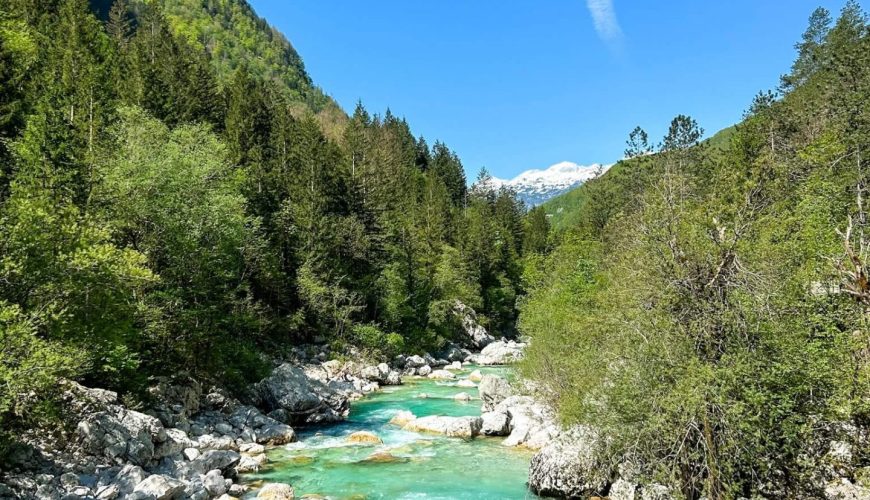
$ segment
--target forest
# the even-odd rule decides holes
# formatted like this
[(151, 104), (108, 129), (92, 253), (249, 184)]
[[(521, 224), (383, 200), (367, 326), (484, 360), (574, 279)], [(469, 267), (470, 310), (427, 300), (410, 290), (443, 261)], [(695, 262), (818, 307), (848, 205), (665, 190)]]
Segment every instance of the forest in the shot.
[(547, 220), (528, 226), (524, 207), (510, 191), (491, 189), (485, 170), (470, 189), (459, 156), (443, 143), (413, 136), (408, 122), (388, 110), (373, 115), (360, 103), (350, 117), (312, 83), (292, 46), (242, 2), (34, 0), (1, 0), (0, 5), (0, 393), (0, 426), (3, 435), (56, 419), (57, 382), (65, 378), (114, 390), (135, 402), (152, 376), (182, 371), (227, 387), (258, 380), (271, 368), (270, 360), (293, 346), (317, 342), (358, 348), (377, 357), (439, 349), (455, 338), (460, 327), (454, 310), (459, 302), (474, 309), (483, 325), (496, 334), (513, 335), (525, 247), (539, 252), (547, 242)]
[[(627, 466), (646, 481), (670, 485), (687, 498), (823, 498), (818, 479), (831, 470), (845, 470), (853, 481), (866, 481), (870, 457), (866, 439), (870, 413), (870, 285), (868, 281), (868, 156), (870, 145), (870, 35), (866, 13), (852, 0), (835, 20), (821, 7), (812, 14), (792, 68), (775, 91), (758, 93), (739, 124), (707, 141), (699, 124), (689, 116), (677, 115), (661, 142), (654, 144), (641, 127), (630, 134), (624, 160), (596, 179), (545, 206), (559, 227), (550, 255), (529, 258), (524, 272), (519, 331), (534, 338), (522, 370), (557, 409), (564, 424), (595, 426), (608, 437), (600, 460)], [(831, 441), (854, 443), (853, 453), (835, 464), (826, 449)]]

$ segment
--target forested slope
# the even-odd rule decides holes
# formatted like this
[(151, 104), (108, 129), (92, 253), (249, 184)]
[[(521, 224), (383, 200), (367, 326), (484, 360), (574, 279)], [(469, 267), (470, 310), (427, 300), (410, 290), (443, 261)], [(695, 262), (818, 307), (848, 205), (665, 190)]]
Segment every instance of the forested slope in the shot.
[[(626, 160), (554, 205), (567, 207), (558, 222), (564, 229), (551, 254), (530, 259), (524, 276), (529, 293), (520, 309), (519, 330), (533, 337), (523, 372), (540, 384), (541, 394), (555, 404), (565, 424), (584, 424), (601, 430), (607, 438), (602, 463), (620, 464), (647, 482), (662, 482), (688, 498), (820, 498), (833, 470), (860, 484), (870, 460), (866, 443), (870, 381), (867, 262), (867, 159), (870, 148), (870, 44), (866, 15), (856, 2), (849, 2), (834, 23), (822, 8), (814, 13), (793, 67), (776, 93), (761, 93), (754, 99), (741, 123), (717, 141), (701, 143), (702, 131), (692, 118), (678, 115), (659, 146), (651, 147), (640, 129), (631, 134)], [(843, 443), (850, 455), (836, 455), (834, 443)]]
[(3, 436), (53, 417), (58, 378), (68, 378), (119, 391), (134, 402), (150, 376), (186, 371), (201, 379), (231, 387), (260, 378), (272, 358), (295, 345), (315, 340), (356, 347), (376, 355), (440, 348), (461, 331), (454, 310), (457, 300), (474, 308), (493, 333), (512, 333), (525, 235), (522, 204), (508, 191), (492, 191), (484, 181), (469, 190), (459, 157), (442, 143), (415, 138), (405, 120), (389, 113), (371, 115), (361, 105), (345, 120), (325, 120), (322, 113), (331, 103), (310, 81), (290, 44), (255, 16), (244, 1), (114, 3), (102, 19), (85, 0), (0, 0), (0, 346), (0, 426)]

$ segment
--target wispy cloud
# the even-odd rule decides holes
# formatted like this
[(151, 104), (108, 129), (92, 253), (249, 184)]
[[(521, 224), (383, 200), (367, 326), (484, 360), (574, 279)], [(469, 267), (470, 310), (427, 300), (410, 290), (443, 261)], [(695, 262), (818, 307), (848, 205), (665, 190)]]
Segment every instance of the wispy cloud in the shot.
[(622, 32), (617, 19), (613, 4), (613, 0), (586, 0), (587, 7), (593, 19), (595, 28), (598, 34), (604, 41), (612, 44), (620, 41), (622, 37)]

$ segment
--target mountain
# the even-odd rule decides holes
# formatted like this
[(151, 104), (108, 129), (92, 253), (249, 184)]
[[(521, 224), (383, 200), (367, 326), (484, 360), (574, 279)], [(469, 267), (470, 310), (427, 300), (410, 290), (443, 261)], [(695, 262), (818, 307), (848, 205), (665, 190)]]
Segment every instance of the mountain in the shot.
[[(246, 0), (159, 0), (152, 2), (145, 0), (120, 0), (126, 2), (131, 14), (135, 19), (145, 3), (157, 3), (174, 34), (196, 49), (207, 53), (216, 76), (222, 84), (227, 84), (238, 68), (243, 67), (258, 78), (271, 84), (273, 88), (291, 101), (317, 113), (343, 114), (333, 100), (314, 84), (304, 65), (301, 57), (287, 38), (257, 14)], [(101, 19), (108, 19), (110, 9), (117, 0), (88, 0), (91, 8)]]
[(492, 183), (495, 188), (506, 187), (514, 189), (519, 197), (530, 207), (539, 205), (554, 197), (578, 187), (586, 181), (593, 178), (607, 170), (610, 165), (594, 164), (586, 166), (567, 161), (563, 161), (543, 170), (537, 169), (528, 170), (509, 180), (493, 178)]

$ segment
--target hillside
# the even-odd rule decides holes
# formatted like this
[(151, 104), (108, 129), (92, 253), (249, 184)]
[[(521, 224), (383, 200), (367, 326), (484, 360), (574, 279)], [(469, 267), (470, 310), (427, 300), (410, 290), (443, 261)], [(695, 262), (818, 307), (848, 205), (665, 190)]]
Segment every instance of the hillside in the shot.
[(361, 103), (349, 118), (312, 83), (292, 45), (240, 0), (95, 3), (84, 0), (41, 0), (33, 2), (3, 1), (0, 11), (0, 341), (13, 348), (0, 351), (0, 453), (28, 428), (59, 426), (60, 380), (70, 380), (118, 392), (132, 405), (146, 397), (146, 386), (156, 377), (184, 373), (230, 392), (240, 392), (270, 371), (274, 359), (293, 355), (295, 347), (316, 342), (350, 358), (392, 359), (397, 353), (435, 352), (468, 339), (461, 314), (471, 314), (492, 333), (510, 335), (516, 320), (524, 237), (522, 204), (512, 193), (479, 186), (469, 190), (459, 156), (438, 140), (432, 148), (412, 133), (411, 125), (391, 113), (369, 113)]
[[(557, 195), (543, 202), (542, 206), (549, 218), (552, 227), (556, 232), (579, 226), (585, 213), (584, 206), (592, 188), (581, 185)], [(632, 160), (622, 160), (603, 172), (601, 176), (591, 182), (597, 184), (600, 188), (597, 193), (611, 192), (608, 196), (615, 196), (615, 202), (625, 199), (625, 193), (621, 190), (617, 190), (615, 186), (627, 184), (633, 176), (641, 175), (638, 171), (643, 168), (643, 158)], [(713, 152), (723, 155), (730, 146), (730, 139), (737, 130), (737, 126), (732, 126), (718, 132), (703, 142)]]
[[(300, 103), (315, 112), (341, 113), (336, 103), (315, 84), (307, 73), (302, 59), (288, 39), (257, 14), (245, 0), (161, 0), (157, 2), (174, 33), (195, 49), (206, 52), (217, 77), (223, 85), (228, 85), (236, 70), (242, 66), (262, 80), (271, 83), (290, 101)], [(103, 19), (107, 19), (115, 0), (90, 0), (91, 8)], [(133, 15), (141, 10), (142, 0), (121, 0), (127, 2)]]
[[(610, 493), (628, 482), (683, 498), (868, 498), (870, 486), (862, 472), (870, 461), (865, 440), (870, 412), (870, 359), (867, 354), (870, 293), (868, 274), (867, 154), (870, 144), (870, 27), (865, 13), (856, 2), (848, 2), (835, 22), (823, 8), (814, 11), (794, 64), (777, 93), (761, 93), (748, 103), (744, 121), (704, 141), (701, 126), (689, 116), (676, 116), (656, 148), (633, 140), (632, 159), (615, 164), (606, 174), (544, 205), (561, 233), (548, 256), (531, 260), (525, 271), (527, 288), (517, 328), (532, 339), (524, 363), (524, 374), (535, 381), (567, 425), (598, 437), (584, 442), (583, 457), (596, 456), (587, 446), (596, 446), (600, 454), (592, 466), (582, 461), (582, 478), (623, 475), (627, 463), (631, 473), (610, 484)], [(559, 458), (544, 455), (531, 465), (544, 480), (530, 483), (552, 486), (550, 471)], [(559, 493), (581, 497), (605, 494), (608, 487), (584, 487)]]

